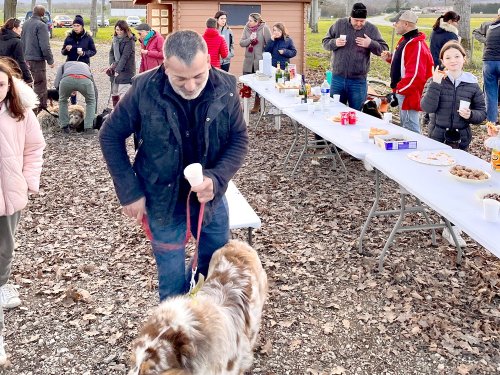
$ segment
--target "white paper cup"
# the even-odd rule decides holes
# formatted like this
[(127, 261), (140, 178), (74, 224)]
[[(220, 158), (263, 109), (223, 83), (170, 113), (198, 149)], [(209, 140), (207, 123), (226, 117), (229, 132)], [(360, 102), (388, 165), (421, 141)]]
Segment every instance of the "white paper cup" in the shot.
[(77, 48), (77, 52), (81, 52), (84, 50), (81, 48)]
[(360, 129), (361, 137), (362, 142), (368, 143), (369, 141), (369, 139), (370, 129)]
[(469, 109), (470, 105), (470, 102), (464, 100), (460, 100), (459, 107), (459, 109)]
[(340, 94), (334, 94), (333, 97), (333, 102), (335, 103), (339, 103), (340, 101)]
[(339, 39), (344, 40), (346, 40), (346, 35), (342, 34), (339, 36)]
[(493, 199), (483, 199), (484, 217), (486, 221), (495, 222), (499, 221), (498, 220), (500, 208), (500, 202), (497, 201)]
[(388, 112), (383, 114), (383, 120), (388, 123), (391, 123), (392, 121), (392, 113), (391, 113)]
[(203, 178), (202, 165), (199, 163), (193, 163), (184, 168), (184, 175), (185, 177), (189, 182), (192, 187), (195, 187), (199, 185), (203, 182)]

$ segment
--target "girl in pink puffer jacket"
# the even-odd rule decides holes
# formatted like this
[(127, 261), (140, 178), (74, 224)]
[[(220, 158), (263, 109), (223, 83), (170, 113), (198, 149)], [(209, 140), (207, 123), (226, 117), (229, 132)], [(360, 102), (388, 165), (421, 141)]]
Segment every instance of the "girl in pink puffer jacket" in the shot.
[(34, 193), (38, 192), (43, 159), (42, 158), (45, 143), (39, 123), (32, 109), (38, 105), (38, 99), (32, 89), (21, 80), (13, 76), (13, 72), (8, 65), (0, 61), (0, 367), (7, 361), (3, 343), (3, 308), (13, 308), (20, 304), (19, 294), (13, 286), (7, 283), (10, 273), (14, 247), (14, 236), (20, 217), (21, 210), (28, 204), (28, 192)]

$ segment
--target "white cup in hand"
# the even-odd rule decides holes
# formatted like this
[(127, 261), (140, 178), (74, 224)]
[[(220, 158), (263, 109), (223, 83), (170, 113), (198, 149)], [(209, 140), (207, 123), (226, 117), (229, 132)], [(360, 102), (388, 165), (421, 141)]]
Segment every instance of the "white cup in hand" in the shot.
[(339, 37), (340, 40), (342, 40), (346, 41), (346, 35), (345, 34), (341, 34)]
[(203, 176), (202, 165), (199, 163), (193, 163), (184, 168), (184, 175), (185, 177), (189, 182), (192, 187), (195, 187), (199, 185), (203, 182)]
[(461, 100), (460, 99), (459, 108), (460, 109), (469, 109), (470, 107), (470, 103), (469, 101)]

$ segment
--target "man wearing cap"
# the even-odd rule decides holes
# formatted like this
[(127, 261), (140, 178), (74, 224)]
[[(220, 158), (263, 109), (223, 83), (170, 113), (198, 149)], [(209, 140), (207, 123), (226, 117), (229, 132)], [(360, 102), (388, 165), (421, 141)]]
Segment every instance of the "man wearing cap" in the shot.
[(371, 53), (380, 56), (382, 52), (388, 50), (388, 45), (383, 39), (377, 27), (366, 20), (367, 10), (363, 3), (354, 3), (350, 17), (337, 20), (330, 28), (326, 36), (322, 41), (323, 48), (332, 52), (331, 64), (332, 68), (332, 78), (330, 95), (339, 94), (341, 102), (355, 109), (360, 110), (367, 96), (367, 75), (369, 70)]
[(395, 93), (399, 103), (401, 124), (405, 128), (420, 134), (419, 111), (421, 111), (420, 102), (423, 90), (427, 79), (432, 76), (433, 60), (430, 50), (425, 41), (426, 35), (418, 30), (416, 26), (419, 17), (413, 12), (409, 10), (398, 13), (392, 20), (396, 33), (402, 36), (397, 45), (393, 54), (387, 51), (382, 54), (382, 58), (391, 64), (390, 72), (391, 80), (391, 87)]
[(483, 51), (483, 69), (484, 89), (486, 98), (487, 114), (487, 120), (494, 123), (498, 122), (498, 105), (500, 102), (500, 7), (497, 13), (497, 18), (492, 22), (485, 22), (479, 28), (474, 30), (473, 34), (476, 39), (485, 44)]
[(141, 45), (141, 62), (139, 70), (139, 73), (155, 68), (163, 63), (163, 55), (162, 48), (164, 43), (164, 39), (162, 35), (151, 29), (151, 27), (146, 23), (141, 23), (135, 28), (138, 32), (139, 36), (139, 40)]

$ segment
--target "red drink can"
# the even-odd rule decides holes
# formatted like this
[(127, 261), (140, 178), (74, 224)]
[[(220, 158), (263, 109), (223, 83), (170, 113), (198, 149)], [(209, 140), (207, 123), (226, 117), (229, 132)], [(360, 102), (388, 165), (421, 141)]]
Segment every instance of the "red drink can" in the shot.
[(347, 122), (351, 125), (357, 124), (356, 123), (357, 119), (356, 118), (356, 112), (354, 111), (350, 111), (349, 114), (349, 122)]
[(345, 125), (349, 124), (349, 112), (342, 112), (340, 113), (341, 117), (341, 122), (340, 120), (341, 125)]

